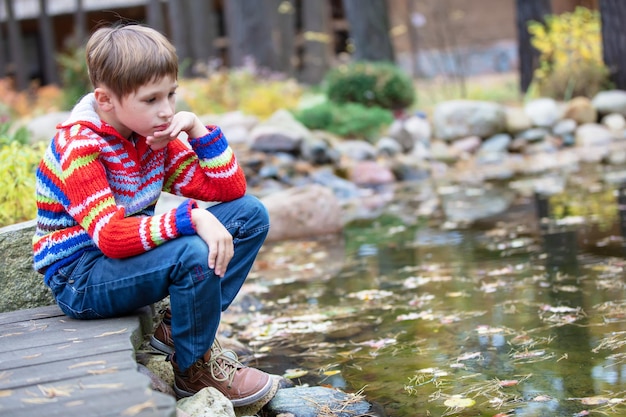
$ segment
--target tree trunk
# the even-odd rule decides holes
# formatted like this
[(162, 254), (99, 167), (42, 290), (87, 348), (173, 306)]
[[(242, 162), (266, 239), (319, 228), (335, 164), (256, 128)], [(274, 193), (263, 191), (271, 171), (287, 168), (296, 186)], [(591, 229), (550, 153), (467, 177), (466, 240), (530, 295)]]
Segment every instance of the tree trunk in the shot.
[(295, 0), (273, 0), (274, 4), (272, 13), (277, 23), (273, 25), (272, 38), (277, 52), (276, 63), (276, 69), (282, 73), (293, 76), (294, 72), (295, 36), (296, 38), (296, 21)]
[(344, 8), (349, 25), (349, 33), (354, 45), (354, 56), (355, 60), (377, 61), (394, 61), (394, 53), (390, 39), (389, 34), (390, 27), (386, 0), (370, 0), (366, 1), (360, 0), (343, 0)]
[(227, 33), (229, 40), (228, 54), (230, 67), (240, 67), (244, 65), (247, 59), (252, 58), (258, 67), (269, 69), (276, 69), (276, 54), (272, 38), (271, 24), (267, 24), (272, 21), (272, 10), (273, 0), (224, 0)]
[(216, 57), (216, 49), (214, 43), (218, 36), (217, 23), (217, 17), (212, 7), (212, 3), (205, 0), (190, 0), (190, 6), (188, 10), (190, 13), (189, 19), (190, 25), (190, 39), (191, 55), (194, 61), (194, 65), (191, 72), (195, 75), (199, 75), (206, 74), (209, 62), (212, 57)]
[(600, 5), (602, 33), (603, 59), (605, 64), (609, 69), (611, 73), (611, 81), (615, 84), (615, 88), (625, 90), (626, 88), (626, 34), (624, 31), (624, 22), (626, 22), (626, 3), (622, 0), (601, 0)]
[(532, 81), (534, 71), (538, 65), (539, 53), (531, 44), (531, 37), (528, 31), (528, 24), (530, 20), (544, 22), (544, 17), (551, 13), (551, 5), (550, 0), (516, 0), (516, 14), (517, 20), (518, 42), (519, 67), (520, 75), (520, 85), (521, 91), (525, 93), (528, 89)]
[(190, 75), (193, 62), (189, 46), (189, 37), (190, 23), (187, 17), (186, 9), (188, 9), (189, 4), (189, 0), (168, 0), (168, 15), (171, 33), (171, 38), (177, 52), (181, 67), (181, 72), (186, 76)]
[(15, 78), (15, 85), (16, 89), (21, 91), (27, 89), (29, 84), (28, 67), (25, 58), (23, 40), (20, 28), (20, 23), (16, 20), (14, 12), (13, 3), (14, 0), (6, 0), (6, 6), (10, 52), (13, 70), (13, 74)]
[(165, 26), (162, 7), (161, 0), (149, 0), (146, 4), (146, 16), (147, 24), (154, 29), (164, 34), (165, 34)]
[(54, 31), (50, 15), (48, 13), (47, 4), (47, 0), (39, 0), (40, 13), (39, 18), (39, 37), (40, 47), (38, 48), (41, 54), (42, 84), (59, 84), (58, 66), (55, 59), (56, 53), (56, 49)]
[(76, 0), (75, 23), (75, 37), (76, 47), (80, 47), (84, 45), (87, 39), (87, 34), (86, 13), (83, 0)]
[(329, 3), (325, 0), (318, 0), (314, 1), (304, 1), (300, 4), (302, 8), (303, 32), (304, 43), (303, 48), (302, 67), (300, 79), (301, 81), (312, 85), (321, 82), (331, 65), (331, 61), (333, 50), (333, 36), (331, 30), (331, 12)]

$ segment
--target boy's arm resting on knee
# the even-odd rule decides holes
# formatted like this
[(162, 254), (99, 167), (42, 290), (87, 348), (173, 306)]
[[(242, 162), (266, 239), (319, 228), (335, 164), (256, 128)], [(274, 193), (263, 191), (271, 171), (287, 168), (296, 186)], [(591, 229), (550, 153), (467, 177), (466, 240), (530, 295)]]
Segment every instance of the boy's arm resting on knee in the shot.
[(165, 174), (164, 191), (194, 199), (217, 202), (230, 201), (245, 196), (247, 186), (245, 175), (225, 137), (220, 128), (216, 126), (208, 125), (208, 135), (197, 138), (190, 137), (188, 141), (192, 149), (179, 140), (172, 141), (168, 145), (168, 151), (165, 163)]

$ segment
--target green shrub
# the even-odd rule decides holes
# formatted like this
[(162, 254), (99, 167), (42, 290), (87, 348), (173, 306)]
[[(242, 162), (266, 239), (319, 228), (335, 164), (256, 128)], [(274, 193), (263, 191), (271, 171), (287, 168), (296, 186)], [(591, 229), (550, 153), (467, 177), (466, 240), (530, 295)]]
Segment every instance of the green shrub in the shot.
[(385, 126), (389, 125), (393, 120), (392, 111), (378, 107), (367, 107), (361, 104), (355, 103), (338, 104), (331, 102), (325, 102), (314, 106), (301, 110), (295, 114), (295, 117), (309, 129), (325, 130), (343, 137), (373, 139), (381, 130)]
[(328, 99), (337, 103), (357, 103), (369, 107), (374, 106), (392, 110), (404, 109), (410, 107), (415, 99), (415, 90), (411, 78), (395, 65), (383, 62), (355, 62), (350, 64), (340, 66), (329, 71), (324, 80)]

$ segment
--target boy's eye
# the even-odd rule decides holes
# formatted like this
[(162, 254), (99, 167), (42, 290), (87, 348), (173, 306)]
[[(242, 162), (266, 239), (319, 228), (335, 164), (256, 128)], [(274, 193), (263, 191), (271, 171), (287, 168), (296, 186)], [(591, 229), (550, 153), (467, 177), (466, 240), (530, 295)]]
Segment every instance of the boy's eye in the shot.
[(168, 96), (170, 97), (174, 97), (176, 94), (176, 92), (170, 92)]
[(152, 103), (156, 101), (156, 98), (148, 98), (150, 99), (146, 99), (147, 104), (148, 103)]

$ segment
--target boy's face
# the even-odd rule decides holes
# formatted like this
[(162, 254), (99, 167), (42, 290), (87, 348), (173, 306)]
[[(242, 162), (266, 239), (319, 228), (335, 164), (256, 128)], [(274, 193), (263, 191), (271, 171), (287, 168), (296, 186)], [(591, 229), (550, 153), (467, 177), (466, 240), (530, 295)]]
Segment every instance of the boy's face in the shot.
[(112, 107), (106, 112), (105, 121), (114, 127), (125, 137), (129, 138), (133, 132), (145, 137), (154, 135), (155, 131), (161, 131), (167, 128), (175, 112), (175, 93), (178, 85), (175, 78), (166, 75), (166, 77), (152, 81), (142, 86), (135, 92), (125, 96), (120, 99), (113, 95), (110, 102)]

